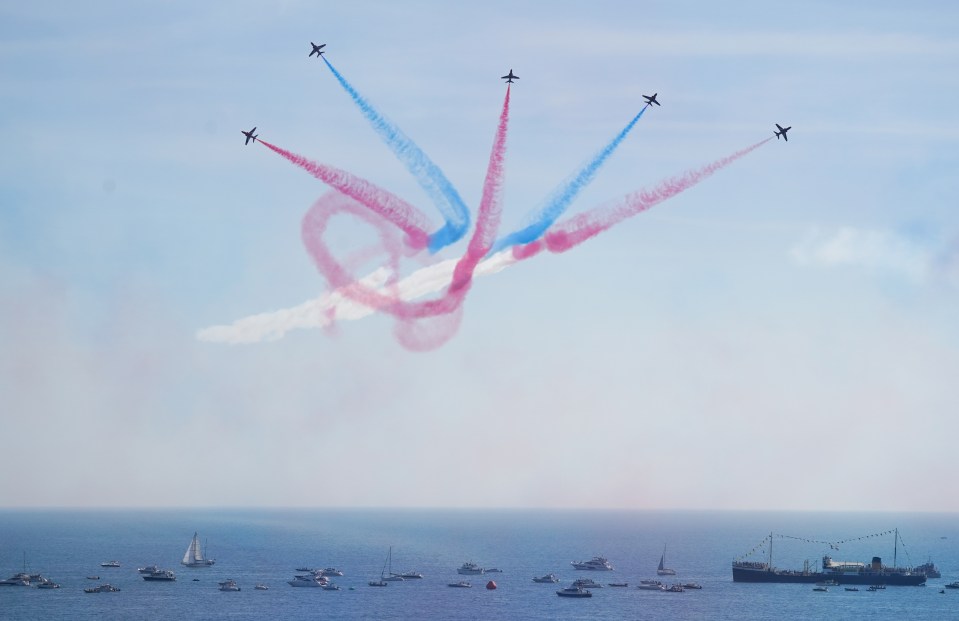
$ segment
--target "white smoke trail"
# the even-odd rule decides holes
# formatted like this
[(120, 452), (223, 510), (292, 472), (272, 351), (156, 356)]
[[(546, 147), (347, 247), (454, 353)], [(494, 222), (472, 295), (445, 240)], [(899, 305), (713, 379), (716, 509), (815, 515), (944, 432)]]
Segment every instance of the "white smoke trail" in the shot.
[[(196, 336), (199, 341), (236, 344), (245, 344), (281, 339), (289, 330), (326, 327), (337, 321), (356, 320), (376, 313), (374, 309), (351, 300), (339, 291), (332, 291), (293, 307), (249, 316), (237, 320), (228, 325), (217, 325), (198, 330)], [(402, 300), (412, 300), (444, 289), (449, 286), (458, 259), (450, 259), (419, 269), (397, 283), (395, 287)], [(474, 277), (496, 273), (517, 262), (513, 257), (511, 248), (490, 256), (477, 265)], [(359, 281), (363, 286), (379, 288), (383, 294), (389, 292), (384, 286), (390, 275), (390, 269), (380, 268)]]

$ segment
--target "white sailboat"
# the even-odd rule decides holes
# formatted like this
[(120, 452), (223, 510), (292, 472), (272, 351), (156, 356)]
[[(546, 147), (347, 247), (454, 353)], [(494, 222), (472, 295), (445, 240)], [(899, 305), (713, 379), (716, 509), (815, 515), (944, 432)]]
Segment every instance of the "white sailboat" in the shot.
[(211, 559), (204, 559), (197, 532), (196, 531), (182, 559), (181, 564), (188, 567), (208, 567), (214, 565), (215, 560)]
[(390, 546), (387, 561), (387, 566), (384, 573), (381, 573), (381, 580), (386, 581), (403, 581), (406, 579), (398, 574), (394, 574), (392, 571), (392, 565), (391, 561), (392, 557), (392, 548)]
[(659, 575), (676, 575), (675, 570), (665, 567), (665, 553), (666, 547), (664, 543), (664, 548), (662, 556), (658, 566), (657, 573)]

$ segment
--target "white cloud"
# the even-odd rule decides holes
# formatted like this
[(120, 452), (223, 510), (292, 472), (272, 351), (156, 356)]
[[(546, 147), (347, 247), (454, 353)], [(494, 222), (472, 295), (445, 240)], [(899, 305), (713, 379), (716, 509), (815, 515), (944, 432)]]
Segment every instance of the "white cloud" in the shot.
[(942, 251), (925, 240), (918, 240), (896, 232), (845, 227), (833, 232), (812, 231), (790, 251), (795, 261), (801, 265), (829, 267), (836, 266), (857, 266), (897, 273), (917, 283), (924, 283), (941, 268)]

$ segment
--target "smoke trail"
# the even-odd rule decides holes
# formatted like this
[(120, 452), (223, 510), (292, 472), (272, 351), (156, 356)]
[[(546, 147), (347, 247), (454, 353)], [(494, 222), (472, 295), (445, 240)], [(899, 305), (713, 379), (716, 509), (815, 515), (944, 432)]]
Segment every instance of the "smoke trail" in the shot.
[[(449, 314), (457, 311), (465, 296), (477, 265), (488, 252), (496, 233), (501, 215), (501, 199), (509, 113), (510, 91), (508, 87), (491, 153), (475, 230), (468, 245), (467, 251), (456, 263), (447, 293), (438, 299), (415, 303), (405, 302), (397, 291), (391, 291), (361, 285), (332, 254), (323, 239), (328, 220), (335, 211), (349, 210), (343, 197), (332, 195), (319, 199), (304, 217), (301, 229), (303, 241), (317, 268), (331, 284), (345, 296), (365, 306), (386, 312), (404, 321)], [(455, 325), (446, 339), (433, 339), (427, 349), (441, 344), (455, 333)], [(415, 335), (418, 331), (404, 328), (402, 334)]]
[[(575, 216), (561, 223), (543, 237), (546, 248), (555, 253), (564, 252), (578, 245), (621, 222), (658, 204), (694, 186), (703, 180), (766, 143), (773, 138), (768, 138), (760, 142), (700, 168), (666, 180), (651, 190), (641, 190), (627, 195), (612, 205), (602, 206)], [(535, 253), (530, 249), (525, 248), (518, 250), (514, 249), (514, 258), (520, 259)]]
[(421, 249), (427, 246), (429, 238), (427, 231), (430, 226), (428, 219), (415, 207), (400, 198), (368, 181), (343, 170), (317, 163), (260, 139), (260, 143), (338, 191), (364, 205), (374, 212), (382, 216), (406, 233), (408, 245), (413, 249)]
[(570, 177), (566, 182), (557, 187), (539, 210), (528, 218), (529, 224), (497, 241), (491, 251), (496, 252), (510, 246), (530, 243), (540, 238), (544, 233), (566, 210), (579, 193), (583, 189), (593, 180), (597, 172), (627, 136), (646, 110), (645, 105), (637, 115), (633, 117), (625, 127), (578, 172)]
[(461, 239), (470, 226), (470, 217), (468, 209), (456, 190), (441, 170), (412, 140), (374, 108), (332, 65), (324, 55), (323, 60), (344, 89), (350, 96), (377, 133), (426, 192), (442, 215), (446, 222), (443, 227), (431, 235), (428, 245), (430, 252), (434, 252)]

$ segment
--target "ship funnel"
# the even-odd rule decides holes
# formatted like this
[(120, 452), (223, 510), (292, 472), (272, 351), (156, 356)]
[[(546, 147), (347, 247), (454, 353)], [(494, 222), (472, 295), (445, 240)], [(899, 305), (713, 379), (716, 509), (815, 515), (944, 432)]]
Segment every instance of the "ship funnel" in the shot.
[(879, 571), (882, 569), (881, 558), (882, 557), (873, 557), (871, 566), (873, 571)]

